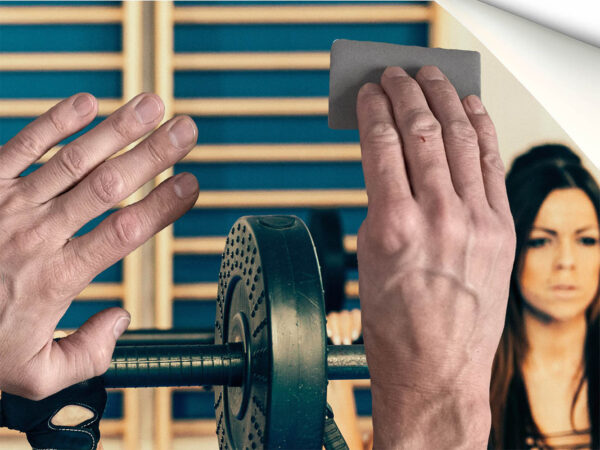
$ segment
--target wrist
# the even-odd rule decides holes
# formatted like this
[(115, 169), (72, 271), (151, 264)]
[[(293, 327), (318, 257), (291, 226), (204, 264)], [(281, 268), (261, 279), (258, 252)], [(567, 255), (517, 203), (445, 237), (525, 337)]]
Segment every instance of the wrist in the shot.
[(374, 448), (385, 449), (441, 448), (466, 449), (486, 448), (488, 441), (491, 423), (491, 416), (489, 402), (489, 393), (487, 389), (474, 389), (470, 391), (462, 388), (455, 388), (450, 387), (438, 390), (415, 390), (414, 388), (372, 384), (374, 440)]

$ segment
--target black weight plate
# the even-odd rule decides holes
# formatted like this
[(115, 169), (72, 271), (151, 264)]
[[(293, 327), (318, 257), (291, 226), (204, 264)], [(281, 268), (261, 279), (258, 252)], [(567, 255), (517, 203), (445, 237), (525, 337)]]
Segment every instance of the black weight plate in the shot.
[(215, 329), (215, 344), (237, 341), (245, 342), (248, 370), (242, 387), (215, 386), (215, 403), (218, 441), (221, 449), (272, 448), (299, 449), (320, 449), (322, 445), (327, 378), (326, 371), (326, 340), (323, 292), (319, 268), (313, 243), (307, 228), (300, 219), (290, 216), (248, 216), (238, 220), (228, 235), (220, 270)]
[(316, 209), (310, 211), (308, 224), (317, 252), (322, 274), (325, 296), (326, 313), (341, 310), (345, 299), (346, 265), (346, 256), (343, 244), (343, 231), (339, 212), (334, 209)]

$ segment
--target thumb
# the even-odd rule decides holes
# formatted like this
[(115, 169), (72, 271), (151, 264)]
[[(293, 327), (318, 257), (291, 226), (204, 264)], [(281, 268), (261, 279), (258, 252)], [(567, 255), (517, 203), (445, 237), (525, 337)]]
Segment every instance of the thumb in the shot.
[(50, 360), (55, 371), (56, 379), (61, 385), (59, 389), (66, 387), (102, 374), (107, 370), (110, 364), (116, 341), (127, 328), (130, 322), (130, 314), (122, 308), (114, 307), (99, 312), (91, 317), (74, 333), (54, 343)]

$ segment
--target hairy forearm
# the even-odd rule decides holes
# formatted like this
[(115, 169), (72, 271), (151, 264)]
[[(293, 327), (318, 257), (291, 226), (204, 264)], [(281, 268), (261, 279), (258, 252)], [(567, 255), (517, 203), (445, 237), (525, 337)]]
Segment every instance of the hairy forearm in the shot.
[(387, 387), (372, 386), (373, 405), (374, 449), (485, 449), (488, 441), (491, 420), (488, 393), (462, 392), (448, 390), (442, 393), (421, 393), (405, 389), (397, 390)]

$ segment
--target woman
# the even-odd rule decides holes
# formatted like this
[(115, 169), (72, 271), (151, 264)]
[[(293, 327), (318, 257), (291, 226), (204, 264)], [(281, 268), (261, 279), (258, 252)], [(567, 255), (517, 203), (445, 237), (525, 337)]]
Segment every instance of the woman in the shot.
[[(599, 232), (600, 212), (600, 192), (598, 185), (582, 165), (580, 159), (569, 148), (558, 145), (545, 145), (532, 149), (515, 160), (507, 176), (507, 190), (517, 234), (516, 257), (512, 275), (505, 327), (493, 366), (490, 396), (492, 419), (490, 447), (496, 449), (600, 449), (600, 318), (600, 241)], [(349, 317), (328, 316), (328, 327), (335, 342), (340, 342), (356, 331)]]
[(599, 311), (600, 246), (599, 242), (600, 192), (597, 184), (581, 164), (580, 159), (565, 146), (546, 145), (534, 148), (516, 159), (507, 176), (507, 190), (517, 233), (517, 255), (512, 274), (505, 329), (494, 362), (491, 387), (492, 429), (491, 442), (494, 448), (600, 448), (599, 421), (600, 382), (599, 365), (600, 352)]

